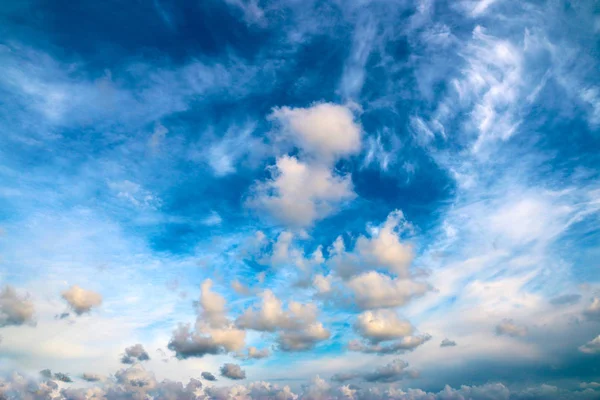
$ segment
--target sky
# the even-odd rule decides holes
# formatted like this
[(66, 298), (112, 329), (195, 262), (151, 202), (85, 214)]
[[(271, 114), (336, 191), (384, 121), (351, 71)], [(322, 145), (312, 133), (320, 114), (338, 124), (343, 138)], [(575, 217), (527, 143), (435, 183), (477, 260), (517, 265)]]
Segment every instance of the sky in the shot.
[(277, 0), (133, 0), (129, 1), (1, 0), (0, 17), (0, 399), (141, 400), (243, 399), (386, 400), (600, 399), (600, 7), (594, 0)]

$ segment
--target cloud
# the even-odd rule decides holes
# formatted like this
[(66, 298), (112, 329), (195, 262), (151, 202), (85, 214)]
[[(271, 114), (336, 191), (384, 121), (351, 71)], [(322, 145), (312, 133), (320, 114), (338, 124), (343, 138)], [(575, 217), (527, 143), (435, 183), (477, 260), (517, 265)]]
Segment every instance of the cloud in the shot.
[(309, 156), (323, 162), (328, 162), (354, 154), (360, 151), (361, 143), (362, 128), (355, 120), (354, 114), (349, 107), (328, 103), (319, 103), (307, 108), (293, 108), (287, 107), (275, 108), (269, 118), (278, 122), (281, 126), (283, 133), (289, 136), (291, 140)]
[(227, 378), (235, 380), (239, 380), (246, 379), (246, 374), (244, 370), (242, 370), (240, 366), (236, 364), (226, 363), (220, 368), (220, 372), (221, 376), (227, 377)]
[(371, 372), (363, 373), (359, 375), (362, 379), (368, 382), (374, 382), (389, 383), (396, 382), (405, 378), (411, 378), (418, 377), (416, 371), (408, 369), (409, 365), (404, 360), (396, 359), (390, 363), (378, 368)]
[(136, 362), (148, 361), (150, 358), (148, 354), (144, 348), (141, 344), (136, 344), (126, 348), (125, 353), (121, 359), (121, 362), (125, 364), (133, 364)]
[(175, 351), (177, 358), (202, 357), (208, 354), (217, 354), (240, 350), (244, 347), (246, 334), (244, 330), (237, 329), (227, 316), (226, 301), (224, 297), (212, 291), (213, 282), (209, 279), (205, 279), (201, 285), (201, 292), (196, 323), (194, 332), (189, 324), (181, 324), (174, 332), (168, 345), (169, 349)]
[(317, 321), (317, 309), (316, 304), (310, 303), (306, 304), (290, 301), (285, 311), (282, 303), (270, 290), (266, 290), (260, 294), (261, 300), (260, 309), (247, 309), (236, 321), (236, 325), (241, 328), (267, 332), (278, 332), (277, 341), (282, 351), (302, 351), (312, 349), (317, 343), (330, 338), (330, 332)]
[(501, 323), (496, 326), (496, 335), (505, 335), (515, 337), (521, 337), (527, 335), (528, 331), (526, 327), (515, 324), (512, 319), (504, 319)]
[(90, 290), (86, 290), (76, 285), (72, 285), (68, 290), (62, 292), (61, 296), (68, 303), (71, 308), (77, 315), (81, 315), (85, 313), (90, 312), (92, 308), (98, 308), (102, 303), (102, 296), (98, 293)]
[(584, 314), (588, 319), (593, 320), (600, 320), (600, 297), (594, 297), (591, 304), (584, 310)]
[(311, 227), (314, 223), (335, 213), (340, 205), (355, 198), (351, 177), (347, 175), (340, 175), (335, 170), (335, 160), (360, 152), (362, 128), (355, 120), (352, 110), (348, 107), (327, 103), (317, 103), (308, 108), (291, 108), (287, 107), (275, 108), (268, 118), (278, 124), (280, 140), (289, 141), (301, 151), (298, 156), (282, 155), (277, 158), (275, 165), (269, 168), (271, 179), (255, 184), (245, 205), (257, 210), (266, 212), (284, 225), (295, 228)]
[(358, 316), (354, 326), (355, 330), (364, 338), (374, 343), (395, 339), (401, 337), (410, 335), (413, 330), (412, 325), (407, 321), (400, 319), (397, 313), (392, 310), (379, 310), (375, 311), (365, 311)]
[(598, 335), (598, 336), (587, 343), (579, 347), (579, 351), (584, 353), (591, 354), (595, 354), (600, 353), (600, 335)]
[(564, 294), (566, 295), (561, 295), (550, 299), (550, 303), (557, 306), (568, 305), (572, 305), (578, 303), (582, 296), (578, 294)]
[(339, 205), (356, 197), (350, 177), (346, 175), (340, 175), (323, 165), (314, 165), (303, 162), (292, 156), (282, 156), (277, 159), (275, 166), (269, 168), (271, 179), (264, 182), (258, 182), (247, 201), (247, 205), (255, 209), (267, 212), (277, 220), (288, 226), (299, 228), (309, 227), (315, 222), (335, 213)]
[(236, 357), (241, 358), (248, 360), (254, 359), (258, 360), (259, 359), (263, 359), (269, 357), (271, 354), (268, 348), (260, 349), (257, 348), (253, 346), (249, 346), (247, 349), (247, 354), (245, 355), (242, 353), (236, 356)]
[(33, 316), (35, 311), (33, 303), (28, 296), (20, 296), (12, 286), (7, 285), (0, 292), (0, 327), (21, 325), (33, 322)]
[(71, 383), (73, 382), (69, 375), (68, 374), (57, 372), (59, 373), (52, 373), (50, 369), (45, 369), (41, 371), (40, 370), (40, 375), (43, 377), (48, 379), (60, 381), (66, 383)]
[(210, 381), (216, 381), (217, 379), (212, 373), (208, 372), (202, 372), (201, 375), (203, 379)]
[(453, 347), (457, 345), (456, 342), (447, 338), (444, 338), (440, 344), (440, 347)]
[(348, 348), (350, 350), (365, 353), (375, 353), (380, 355), (391, 354), (400, 354), (408, 351), (412, 351), (418, 347), (431, 339), (431, 335), (426, 334), (418, 336), (404, 336), (399, 340), (384, 344), (366, 344), (356, 340), (349, 341)]
[(82, 379), (88, 382), (97, 382), (103, 380), (103, 377), (97, 374), (91, 373), (83, 373), (82, 375)]
[(374, 271), (368, 271), (352, 278), (347, 282), (347, 286), (350, 290), (358, 307), (362, 309), (384, 308), (401, 306), (405, 304), (413, 298), (425, 294), (429, 289), (428, 284), (413, 281), (409, 279), (392, 278), (384, 274)]
[(208, 215), (203, 219), (202, 219), (201, 223), (206, 226), (217, 226), (221, 225), (222, 221), (223, 221), (221, 216), (215, 211), (210, 211), (212, 212)]

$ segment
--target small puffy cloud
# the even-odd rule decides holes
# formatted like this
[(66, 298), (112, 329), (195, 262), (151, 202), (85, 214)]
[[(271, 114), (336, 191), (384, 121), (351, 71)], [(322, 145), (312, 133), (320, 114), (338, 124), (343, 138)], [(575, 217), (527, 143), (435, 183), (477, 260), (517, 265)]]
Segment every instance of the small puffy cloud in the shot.
[(201, 375), (202, 378), (209, 381), (216, 381), (217, 379), (212, 373), (208, 372), (202, 372)]
[(391, 354), (398, 354), (409, 351), (412, 351), (418, 347), (431, 339), (430, 335), (425, 334), (418, 336), (406, 336), (399, 340), (386, 344), (367, 344), (360, 342), (362, 341), (354, 340), (350, 341), (348, 346), (349, 350), (366, 353), (375, 353), (380, 355)]
[(578, 303), (582, 296), (578, 294), (564, 294), (566, 295), (561, 295), (550, 299), (550, 303), (555, 306), (570, 305)]
[(585, 344), (579, 347), (579, 351), (589, 354), (596, 354), (600, 353), (600, 335), (597, 336), (597, 337)]
[(189, 324), (182, 324), (175, 330), (167, 347), (176, 353), (177, 358), (202, 357), (208, 354), (217, 354), (234, 351), (240, 351), (245, 345), (245, 331), (236, 328), (227, 316), (226, 302), (224, 297), (217, 293), (212, 291), (212, 281), (208, 279), (201, 284), (201, 294), (198, 303), (198, 314), (194, 331)]
[(211, 211), (205, 218), (201, 220), (201, 223), (206, 226), (216, 226), (221, 225), (222, 221), (222, 216), (221, 218), (220, 214), (215, 211)]
[(150, 358), (148, 354), (144, 348), (141, 344), (136, 344), (125, 349), (125, 353), (121, 359), (121, 362), (125, 364), (133, 364), (136, 362), (140, 362), (150, 360)]
[(356, 197), (350, 177), (346, 175), (339, 175), (326, 166), (319, 164), (309, 164), (290, 156), (282, 156), (276, 160), (276, 165), (270, 168), (271, 179), (256, 184), (253, 191), (246, 204), (250, 207), (267, 213), (283, 224), (296, 228), (303, 228), (311, 226), (314, 222), (323, 219), (337, 211), (339, 205)]
[(67, 301), (68, 304), (77, 315), (81, 315), (87, 312), (90, 312), (92, 308), (99, 307), (102, 303), (102, 296), (98, 293), (90, 290), (86, 290), (76, 285), (72, 285), (68, 290), (62, 292), (62, 298)]
[(453, 347), (457, 345), (458, 344), (454, 341), (447, 338), (444, 338), (440, 344), (440, 347)]
[(143, 393), (144, 393), (157, 387), (158, 383), (153, 373), (146, 370), (140, 364), (136, 364), (128, 368), (120, 370), (115, 373), (114, 376), (117, 382), (129, 393), (136, 393), (137, 397), (144, 398)]
[(73, 382), (69, 375), (62, 373), (58, 372), (60, 373), (56, 373), (53, 375), (53, 379), (56, 380), (67, 383), (69, 383)]
[(495, 330), (497, 335), (505, 335), (513, 337), (522, 337), (527, 335), (528, 331), (526, 327), (518, 325), (511, 319), (505, 319), (497, 325)]
[(296, 146), (312, 157), (325, 161), (332, 161), (336, 159), (354, 154), (360, 151), (361, 143), (362, 128), (355, 120), (354, 114), (349, 107), (328, 103), (320, 103), (307, 108), (297, 108), (283, 107), (274, 109), (269, 118), (280, 123), (284, 133), (288, 135)]
[(261, 359), (269, 357), (270, 353), (268, 349), (266, 348), (262, 349), (258, 349), (255, 347), (253, 347), (252, 346), (248, 348), (247, 353), (247, 358), (250, 359)]
[(286, 351), (290, 352), (295, 351), (305, 351), (314, 348), (317, 343), (326, 340), (330, 338), (330, 332), (326, 329), (325, 329), (321, 323), (314, 323), (300, 330), (282, 331), (277, 339), (278, 346), (282, 351)]
[(593, 320), (600, 320), (600, 297), (595, 297), (592, 299), (592, 303), (588, 306), (584, 312), (584, 314), (588, 319)]
[(246, 379), (246, 373), (239, 365), (230, 363), (225, 363), (220, 369), (220, 375), (230, 379), (237, 380)]
[(362, 309), (366, 309), (396, 307), (406, 304), (412, 298), (423, 294), (429, 290), (429, 286), (424, 283), (418, 282), (408, 279), (392, 278), (387, 275), (374, 271), (369, 271), (352, 278), (347, 282), (347, 286), (353, 294), (356, 305)]
[(382, 341), (392, 340), (401, 337), (410, 335), (413, 330), (412, 325), (407, 321), (400, 319), (397, 313), (392, 310), (379, 310), (375, 311), (366, 311), (359, 315), (354, 325), (355, 330), (364, 338), (374, 343), (378, 343)]
[(596, 382), (583, 382), (578, 386), (583, 389), (600, 389), (600, 383)]
[(34, 306), (27, 296), (20, 296), (12, 286), (5, 286), (0, 293), (0, 327), (3, 327), (13, 325), (21, 325), (33, 322)]

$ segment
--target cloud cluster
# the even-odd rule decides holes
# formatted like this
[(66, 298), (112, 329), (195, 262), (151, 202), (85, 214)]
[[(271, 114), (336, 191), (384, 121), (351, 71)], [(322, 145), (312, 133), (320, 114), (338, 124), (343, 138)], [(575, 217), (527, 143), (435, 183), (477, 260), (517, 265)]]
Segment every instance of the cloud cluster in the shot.
[(335, 161), (360, 151), (362, 128), (355, 120), (353, 111), (345, 106), (327, 103), (320, 103), (307, 108), (294, 108), (284, 107), (275, 109), (269, 118), (278, 124), (282, 141), (289, 141), (301, 151), (300, 157), (284, 155), (277, 158), (275, 165), (270, 168), (271, 179), (256, 184), (247, 204), (252, 208), (266, 212), (285, 225), (294, 228), (310, 227), (315, 222), (335, 213), (339, 205), (355, 197), (350, 175), (339, 175), (334, 168)]
[(99, 293), (89, 290), (84, 289), (76, 285), (72, 285), (68, 290), (62, 292), (62, 298), (66, 300), (71, 309), (78, 315), (90, 312), (92, 308), (99, 307), (102, 303), (102, 297)]
[(33, 322), (34, 308), (33, 302), (26, 296), (20, 296), (12, 286), (5, 286), (0, 293), (0, 327), (13, 325), (17, 326)]

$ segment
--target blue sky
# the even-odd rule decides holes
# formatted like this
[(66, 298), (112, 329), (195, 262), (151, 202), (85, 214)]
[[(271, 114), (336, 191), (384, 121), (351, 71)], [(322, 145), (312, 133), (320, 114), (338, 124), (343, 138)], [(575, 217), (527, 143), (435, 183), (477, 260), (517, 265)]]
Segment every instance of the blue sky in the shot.
[(0, 2), (0, 380), (0, 398), (110, 399), (133, 398), (224, 399), (592, 399), (600, 397), (600, 231), (599, 135), (600, 131), (600, 16), (594, 1), (424, 0), (271, 1), (249, 0), (82, 2), (28, 0)]

